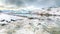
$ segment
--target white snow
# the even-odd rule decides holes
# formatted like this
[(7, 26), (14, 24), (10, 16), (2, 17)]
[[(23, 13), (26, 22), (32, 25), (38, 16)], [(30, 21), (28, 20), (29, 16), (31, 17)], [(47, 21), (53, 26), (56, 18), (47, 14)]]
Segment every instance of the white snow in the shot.
[[(2, 13), (0, 13), (0, 19), (0, 24), (7, 23), (6, 21), (11, 21), (11, 19), (15, 20), (19, 19), (23, 19), (25, 18), (21, 17), (10, 15)], [(1, 22), (1, 21), (2, 20), (7, 20), (3, 22)]]
[[(11, 19), (17, 20), (16, 22), (13, 22), (8, 24), (7, 27), (5, 26), (7, 28), (6, 30), (7, 30), (7, 32), (10, 32), (11, 31), (11, 33), (14, 33), (13, 31), (10, 30), (15, 30), (16, 31), (15, 34), (51, 34), (49, 32), (50, 32), (54, 30), (51, 30), (51, 29), (56, 28), (56, 29), (60, 27), (60, 25), (57, 24), (60, 24), (60, 23), (59, 23), (60, 21), (59, 20), (60, 20), (60, 17), (59, 16), (49, 16), (49, 17), (46, 17), (46, 16), (39, 16), (39, 15), (36, 15), (35, 14), (32, 16), (34, 18), (36, 16), (36, 18), (38, 18), (39, 17), (39, 19), (28, 19), (28, 18), (24, 18), (24, 17), (18, 17), (18, 16), (9, 15), (4, 13), (0, 13), (0, 20), (6, 19), (5, 20), (10, 21)], [(59, 15), (60, 12), (57, 12), (57, 9), (56, 10), (52, 9), (52, 11), (51, 12), (48, 12), (48, 11), (43, 11), (43, 12), (41, 12), (39, 10), (37, 11), (36, 9), (35, 13), (43, 13), (44, 12), (45, 13), (47, 12), (47, 13), (50, 13), (50, 14), (56, 14)], [(4, 22), (0, 22), (0, 24), (3, 24), (3, 23), (8, 23), (4, 21)], [(3, 30), (0, 30), (0, 33), (5, 31), (3, 31), (4, 30), (4, 27)], [(23, 19), (23, 20), (17, 20), (17, 19)], [(42, 23), (40, 25), (37, 24)], [(34, 13), (34, 11), (32, 13)], [(28, 17), (30, 17), (29, 15)], [(31, 23), (30, 25), (29, 23)], [(45, 29), (47, 29), (47, 31)], [(48, 33), (47, 31), (49, 31)], [(59, 31), (60, 31), (60, 28)], [(50, 18), (48, 19), (48, 18)], [(57, 19), (57, 18), (59, 18)], [(44, 29), (44, 28), (46, 28)], [(41, 10), (42, 11), (42, 10)], [(27, 14), (26, 14), (27, 15)], [(32, 15), (32, 14), (31, 14)], [(40, 19), (40, 20), (39, 19)], [(58, 20), (59, 19), (59, 20)], [(59, 22), (58, 21), (59, 21)], [(56, 31), (56, 30), (55, 30)]]

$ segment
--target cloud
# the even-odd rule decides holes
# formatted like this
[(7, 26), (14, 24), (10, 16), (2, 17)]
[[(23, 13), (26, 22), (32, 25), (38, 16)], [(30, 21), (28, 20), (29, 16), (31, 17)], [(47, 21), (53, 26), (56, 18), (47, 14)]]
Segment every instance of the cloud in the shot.
[(60, 4), (60, 0), (4, 0), (5, 2), (4, 1), (5, 4), (16, 5), (18, 7), (24, 7), (29, 6), (40, 7), (40, 8), (43, 7), (43, 8), (46, 7), (53, 7), (58, 6), (56, 7), (60, 6), (59, 2)]
[(21, 0), (6, 0), (5, 3), (8, 4), (19, 6), (21, 6), (25, 5), (23, 1)]

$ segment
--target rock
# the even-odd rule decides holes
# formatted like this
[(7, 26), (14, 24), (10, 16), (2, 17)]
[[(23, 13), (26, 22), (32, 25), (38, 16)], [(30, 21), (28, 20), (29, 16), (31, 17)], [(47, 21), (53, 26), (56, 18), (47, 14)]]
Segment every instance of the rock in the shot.
[(11, 21), (15, 21), (17, 20), (11, 19)]
[(3, 22), (6, 20), (4, 19), (2, 20), (0, 21)]
[(1, 24), (1, 26), (5, 26), (7, 24)]
[(5, 22), (10, 23), (12, 21), (7, 21)]

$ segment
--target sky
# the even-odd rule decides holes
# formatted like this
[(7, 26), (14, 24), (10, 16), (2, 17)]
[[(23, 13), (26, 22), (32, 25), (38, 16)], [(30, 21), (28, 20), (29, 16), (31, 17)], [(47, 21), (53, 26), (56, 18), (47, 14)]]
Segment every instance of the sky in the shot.
[(60, 1), (60, 0), (0, 0), (0, 6), (3, 7), (14, 7), (12, 8), (17, 7), (19, 8), (20, 7), (33, 7), (40, 8), (53, 7), (60, 7), (60, 3), (59, 5)]

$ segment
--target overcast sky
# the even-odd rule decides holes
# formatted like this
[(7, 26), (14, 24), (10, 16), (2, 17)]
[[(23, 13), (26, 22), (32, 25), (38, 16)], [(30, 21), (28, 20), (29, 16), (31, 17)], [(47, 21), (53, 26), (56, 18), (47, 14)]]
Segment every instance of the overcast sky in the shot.
[(17, 7), (21, 7), (32, 6), (40, 8), (49, 7), (59, 7), (60, 5), (60, 0), (0, 0), (0, 5), (15, 5)]

